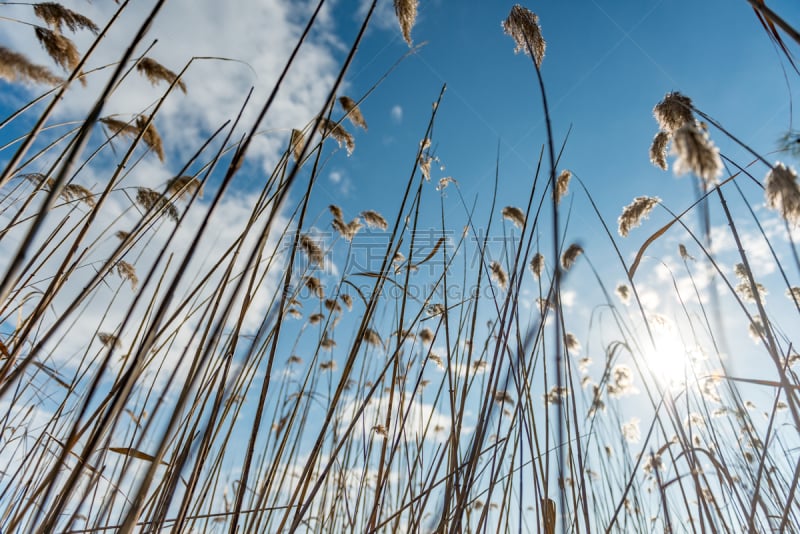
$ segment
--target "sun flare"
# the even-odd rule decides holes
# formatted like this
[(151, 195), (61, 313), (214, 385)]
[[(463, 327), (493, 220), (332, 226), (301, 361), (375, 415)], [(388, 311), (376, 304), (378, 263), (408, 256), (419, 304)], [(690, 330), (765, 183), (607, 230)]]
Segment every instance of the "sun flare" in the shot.
[(686, 383), (692, 360), (691, 353), (674, 330), (670, 328), (660, 328), (653, 331), (654, 345), (645, 350), (645, 358), (646, 364), (656, 378), (662, 385), (672, 388), (679, 387)]

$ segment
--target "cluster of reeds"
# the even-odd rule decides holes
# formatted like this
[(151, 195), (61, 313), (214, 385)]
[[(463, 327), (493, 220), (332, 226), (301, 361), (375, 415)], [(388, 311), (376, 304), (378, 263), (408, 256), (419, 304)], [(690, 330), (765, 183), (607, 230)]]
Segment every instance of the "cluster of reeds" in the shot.
[[(608, 239), (604, 244), (580, 242), (581, 230), (566, 225), (564, 197), (583, 195), (592, 206), (591, 186), (563, 167), (548, 129), (528, 198), (517, 206), (492, 206), (488, 220), (476, 220), (455, 179), (436, 176), (433, 132), (444, 87), (410, 156), (407, 180), (393, 212), (331, 205), (320, 213), (312, 211), (322, 160), (354, 151), (356, 137), (344, 124), (367, 130), (359, 99), (340, 94), (340, 87), (375, 7), (374, 1), (319, 114), (285, 135), (283, 153), (259, 190), (233, 196), (252, 141), (269, 118), (279, 80), (252, 125), (236, 117), (212, 133), (166, 182), (148, 188), (134, 179), (139, 168), (167, 160), (173, 141), (158, 132), (161, 104), (174, 90), (191, 91), (180, 72), (133, 52), (163, 3), (158, 1), (129, 49), (122, 53), (89, 114), (57, 138), (47, 128), (71, 81), (101, 74), (83, 70), (95, 47), (81, 53), (63, 32), (105, 32), (89, 18), (55, 3), (32, 4), (36, 38), (66, 75), (63, 79), (17, 52), (0, 47), (0, 77), (54, 86), (38, 108), (24, 107), (0, 123), (0, 132), (32, 122), (17, 140), (1, 148), (0, 245), (7, 254), (0, 265), (0, 531), (5, 532), (200, 532), (313, 532), (654, 531), (740, 532), (795, 531), (800, 522), (797, 489), (800, 479), (798, 377), (793, 323), (768, 307), (741, 233), (755, 227), (786, 287), (776, 292), (800, 313), (797, 257), (792, 239), (800, 214), (800, 187), (790, 166), (761, 159), (741, 167), (719, 152), (711, 136), (734, 137), (679, 92), (668, 93), (653, 111), (659, 127), (650, 155), (655, 165), (684, 173), (698, 181), (698, 202), (673, 212), (655, 196), (641, 196), (622, 209), (616, 232), (596, 213)], [(670, 279), (681, 311), (668, 318), (643, 302), (644, 255), (670, 234), (682, 240)], [(543, 66), (546, 46), (537, 15), (516, 5), (502, 27), (532, 60), (549, 125)], [(154, 107), (109, 117), (102, 105), (130, 77), (141, 75), (162, 91)], [(737, 375), (730, 370), (737, 357), (726, 325), (737, 318), (754, 336), (746, 357), (762, 359), (766, 378)], [(422, 232), (420, 212), (434, 209), (444, 189), (462, 205), (468, 224), (452, 233), (442, 207), (442, 225), (433, 234)], [(689, 217), (714, 205), (734, 241), (734, 261), (713, 253), (709, 226), (696, 231)], [(589, 325), (578, 322), (565, 301), (577, 269), (595, 280), (604, 300), (578, 303), (592, 313)], [(393, 1), (403, 37), (410, 44), (418, 0)], [(234, 196), (247, 203), (241, 227), (226, 228), (226, 203)], [(638, 227), (656, 213), (663, 224), (627, 256)], [(366, 268), (359, 260), (358, 239), (367, 235), (382, 251)], [(592, 260), (601, 246), (619, 257), (615, 270), (598, 269)], [(499, 226), (507, 241), (489, 243), (488, 234)], [(750, 207), (763, 201), (772, 211), (759, 213)], [(744, 213), (732, 216), (729, 196)], [(306, 23), (314, 26), (322, 1)], [(767, 405), (747, 400), (754, 391)]]

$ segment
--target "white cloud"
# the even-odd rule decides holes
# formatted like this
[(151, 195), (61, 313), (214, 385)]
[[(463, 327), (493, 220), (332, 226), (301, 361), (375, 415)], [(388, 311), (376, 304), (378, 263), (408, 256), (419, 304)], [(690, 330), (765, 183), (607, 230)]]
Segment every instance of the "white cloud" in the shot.
[(403, 119), (403, 108), (399, 105), (394, 105), (391, 109), (390, 113), (391, 117), (396, 123), (400, 124)]
[[(240, 132), (251, 126), (278, 78), (310, 15), (308, 5), (287, 0), (243, 0), (234, 8), (213, 0), (177, 0), (166, 3), (134, 56), (141, 54), (157, 39), (146, 54), (177, 73), (194, 57), (204, 56), (228, 59), (198, 59), (192, 62), (184, 77), (188, 90), (186, 95), (178, 91), (169, 96), (155, 120), (168, 152), (167, 164), (178, 167), (212, 131), (236, 116), (251, 86), (255, 89), (241, 121)], [(343, 46), (334, 35), (332, 17), (326, 12), (315, 26), (310, 39), (304, 43), (260, 129), (249, 154), (263, 161), (265, 169), (271, 170), (277, 155), (286, 148), (290, 128), (302, 128), (319, 112), (341, 66), (336, 56)], [(87, 65), (86, 71), (116, 62), (151, 9), (150, 3), (133, 2), (122, 14)], [(125, 120), (152, 107), (167, 89), (165, 84), (154, 87), (134, 70), (113, 93), (102, 115), (118, 114)], [(113, 69), (105, 69), (89, 75), (86, 89), (76, 84), (59, 107), (58, 118), (72, 118), (85, 112), (93, 102), (93, 98), (104, 86)], [(30, 27), (17, 24), (2, 24), (0, 30), (3, 40), (13, 49), (23, 51), (35, 62), (50, 66), (52, 62), (38, 44)], [(102, 27), (118, 6), (109, 2), (65, 2), (66, 6), (88, 16)], [(30, 6), (16, 6), (8, 15), (37, 23)], [(72, 36), (80, 51), (86, 51), (94, 37), (85, 31)]]

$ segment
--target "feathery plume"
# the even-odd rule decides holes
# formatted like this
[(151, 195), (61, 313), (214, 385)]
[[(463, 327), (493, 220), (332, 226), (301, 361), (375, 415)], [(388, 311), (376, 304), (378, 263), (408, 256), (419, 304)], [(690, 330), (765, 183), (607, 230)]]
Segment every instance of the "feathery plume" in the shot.
[(142, 136), (142, 140), (155, 152), (159, 159), (163, 162), (165, 157), (162, 140), (155, 127), (152, 122), (148, 125), (148, 120), (141, 115), (137, 117), (136, 123), (139, 130), (143, 132)]
[(707, 133), (700, 128), (693, 121), (682, 126), (675, 131), (672, 142), (672, 153), (676, 158), (673, 168), (676, 175), (680, 175), (691, 172), (708, 183), (714, 183), (721, 174), (723, 168), (718, 149), (710, 140)]
[(651, 162), (656, 166), (666, 171), (668, 167), (667, 162), (667, 146), (671, 135), (664, 131), (659, 131), (655, 136), (652, 142), (649, 153)]
[(388, 224), (384, 217), (377, 212), (373, 210), (366, 210), (360, 214), (364, 219), (367, 224), (369, 228), (378, 228), (382, 230), (388, 230)]
[(98, 338), (103, 345), (108, 348), (117, 348), (120, 346), (120, 342), (118, 338), (114, 334), (100, 332), (97, 335)]
[(796, 300), (800, 302), (800, 287), (796, 286), (794, 286), (788, 289), (787, 289), (785, 293), (787, 297), (788, 298), (792, 300)]
[(331, 298), (324, 300), (323, 304), (326, 309), (331, 312), (341, 313), (342, 311), (341, 305), (339, 304), (337, 300)]
[(66, 71), (71, 71), (75, 69), (80, 61), (80, 56), (73, 42), (69, 39), (58, 33), (42, 27), (36, 27), (35, 34), (40, 43), (53, 60)]
[(564, 386), (560, 387), (556, 386), (553, 386), (544, 397), (545, 397), (545, 405), (556, 405), (561, 404), (562, 400), (568, 396), (569, 392), (568, 388)]
[[(337, 366), (335, 360), (327, 360), (329, 361), (324, 361), (319, 364), (320, 370), (327, 371), (331, 372), (336, 370)], [(325, 338), (321, 343), (322, 348), (330, 348), (336, 344), (332, 340)]]
[(394, 0), (394, 5), (395, 11), (404, 39), (410, 47), (412, 45), (412, 41), (410, 33), (416, 21), (418, 4), (418, 0)]
[(692, 112), (692, 103), (690, 98), (678, 92), (670, 92), (665, 95), (664, 99), (657, 104), (653, 109), (653, 114), (663, 132), (670, 134), (674, 133), (680, 128), (688, 124), (693, 124), (694, 120)]
[(316, 242), (307, 234), (303, 234), (300, 238), (300, 246), (307, 257), (312, 264), (322, 265), (324, 260), (324, 255), (322, 249), (317, 242)]
[(311, 315), (308, 317), (308, 322), (313, 325), (317, 324), (324, 319), (324, 315), (320, 313), (316, 313)]
[(422, 173), (426, 181), (430, 181), (430, 169), (433, 158), (429, 156), (421, 155), (419, 161), (419, 166)]
[(129, 237), (130, 233), (125, 231), (118, 231), (115, 233), (115, 237), (122, 241), (126, 240)]
[(144, 75), (153, 86), (157, 85), (161, 81), (171, 84), (176, 81), (175, 85), (184, 93), (188, 92), (185, 83), (181, 80), (177, 80), (178, 77), (176, 73), (168, 69), (156, 61), (148, 57), (144, 57), (137, 62), (136, 68), (139, 72)]
[(421, 330), (418, 335), (422, 342), (427, 345), (431, 344), (434, 338), (434, 334), (432, 330), (426, 327)]
[(53, 74), (45, 67), (37, 65), (32, 63), (23, 55), (0, 46), (0, 77), (12, 82), (18, 79), (28, 82), (40, 83), (54, 85), (61, 83), (63, 79)]
[(296, 162), (300, 160), (305, 142), (304, 133), (300, 130), (292, 129), (291, 133), (290, 142), (290, 149)]
[(352, 297), (348, 294), (340, 294), (340, 298), (345, 305), (348, 309), (350, 311), (352, 311), (353, 306), (353, 302)]
[(793, 224), (800, 222), (800, 187), (797, 182), (797, 175), (793, 169), (784, 165), (783, 163), (778, 162), (768, 173), (765, 179), (765, 193), (766, 203), (768, 207), (779, 212), (786, 221)]
[(519, 228), (523, 228), (525, 221), (525, 216), (521, 209), (513, 206), (508, 206), (502, 209), (502, 217), (510, 221)]
[(352, 154), (355, 146), (355, 142), (353, 136), (343, 128), (340, 124), (323, 117), (321, 120), (321, 132), (323, 137), (330, 136), (334, 138), (340, 147), (344, 144), (346, 147), (348, 155)]
[(499, 404), (507, 403), (512, 405), (514, 404), (514, 400), (510, 393), (506, 391), (496, 391), (494, 395), (494, 400)]
[(61, 33), (63, 26), (66, 26), (70, 31), (74, 32), (80, 29), (86, 29), (95, 34), (99, 33), (99, 29), (93, 21), (85, 16), (70, 10), (60, 4), (52, 2), (46, 2), (42, 3), (34, 4), (34, 14), (41, 19), (56, 32)]
[(363, 340), (368, 344), (374, 346), (378, 346), (383, 347), (383, 342), (378, 332), (369, 328), (364, 331)]
[(90, 190), (78, 184), (67, 184), (62, 190), (59, 195), (68, 202), (76, 199), (87, 204), (90, 208), (94, 208), (96, 204), (92, 194)]
[(196, 177), (184, 176), (175, 177), (169, 180), (167, 188), (168, 194), (182, 199), (186, 196), (190, 196), (197, 192), (198, 196), (202, 198), (202, 184)]
[(322, 284), (318, 277), (308, 276), (305, 280), (305, 285), (309, 290), (313, 294), (322, 299), (324, 296), (324, 289)]
[(113, 135), (120, 135), (124, 137), (134, 138), (139, 134), (139, 129), (133, 124), (109, 117), (100, 118), (100, 122), (107, 126)]
[(445, 189), (449, 184), (453, 183), (457, 183), (457, 181), (448, 175), (447, 177), (440, 178), (438, 184), (435, 189), (438, 191), (441, 191)]
[(641, 440), (641, 434), (639, 426), (639, 418), (633, 416), (629, 421), (622, 424), (621, 429), (622, 434), (625, 440), (631, 443), (635, 443)]
[(695, 258), (689, 254), (684, 244), (680, 243), (678, 248), (680, 257), (684, 260), (695, 260)]
[(136, 291), (139, 281), (135, 269), (133, 265), (127, 262), (121, 260), (117, 263), (116, 268), (117, 274), (122, 278), (130, 282), (132, 291)]
[(559, 175), (556, 180), (555, 191), (556, 202), (560, 202), (563, 197), (568, 191), (569, 182), (570, 182), (572, 174), (571, 171), (564, 169)]
[(368, 129), (367, 124), (356, 102), (348, 96), (341, 96), (339, 99), (339, 103), (347, 114), (347, 116), (353, 125), (362, 128), (366, 131)]
[(661, 200), (657, 197), (650, 197), (642, 196), (634, 198), (633, 202), (624, 208), (618, 220), (618, 232), (622, 237), (626, 237), (631, 229), (639, 226), (642, 220), (647, 218), (651, 211)]
[(512, 37), (516, 43), (515, 53), (522, 51), (528, 54), (532, 54), (537, 67), (541, 67), (542, 61), (545, 53), (546, 43), (542, 35), (541, 28), (539, 22), (538, 16), (531, 11), (517, 4), (512, 7), (508, 17), (502, 24), (505, 33)]
[[(741, 263), (737, 263), (734, 268), (734, 271), (740, 282), (735, 289), (738, 294), (746, 301), (751, 302), (756, 302), (756, 297), (753, 292), (745, 266)], [(755, 286), (759, 300), (763, 301), (768, 292), (765, 286), (755, 281)]]
[[(119, 135), (134, 139), (141, 133), (147, 124), (147, 120), (142, 116), (137, 116), (134, 123), (128, 123), (109, 117), (101, 118), (100, 122), (107, 126), (113, 135)], [(160, 136), (152, 122), (142, 134), (142, 140), (154, 151), (161, 161), (164, 161), (164, 153), (162, 141)]]
[(490, 265), (491, 275), (492, 279), (496, 282), (499, 287), (504, 290), (507, 288), (508, 278), (506, 273), (498, 262), (492, 261)]
[(627, 285), (620, 283), (616, 288), (616, 293), (622, 302), (626, 305), (630, 302), (630, 289)]
[(607, 389), (609, 396), (615, 398), (639, 392), (633, 385), (633, 371), (626, 365), (618, 364), (620, 365), (615, 365), (611, 372)]
[(331, 223), (334, 229), (347, 241), (352, 241), (353, 238), (363, 226), (360, 221), (360, 218), (357, 217), (349, 223), (345, 223), (341, 218), (335, 218)]
[(536, 253), (533, 257), (529, 265), (530, 268), (534, 276), (538, 279), (541, 275), (544, 269), (544, 256), (540, 253)]
[(569, 270), (572, 267), (578, 256), (584, 252), (583, 248), (579, 245), (575, 244), (571, 244), (562, 256), (561, 261), (562, 266), (565, 270)]
[(568, 332), (565, 335), (564, 344), (567, 350), (573, 353), (578, 353), (581, 349), (581, 345), (577, 338), (574, 334)]
[(332, 204), (328, 206), (328, 209), (335, 219), (339, 219), (342, 220), (343, 218), (343, 213), (340, 207)]
[(136, 202), (146, 210), (152, 210), (158, 212), (162, 212), (168, 216), (173, 221), (177, 222), (179, 218), (179, 214), (177, 208), (170, 202), (166, 200), (162, 194), (147, 188), (141, 187), (137, 189)]
[(435, 316), (444, 314), (446, 310), (444, 306), (440, 303), (435, 303), (428, 306), (427, 310), (426, 310), (429, 316)]

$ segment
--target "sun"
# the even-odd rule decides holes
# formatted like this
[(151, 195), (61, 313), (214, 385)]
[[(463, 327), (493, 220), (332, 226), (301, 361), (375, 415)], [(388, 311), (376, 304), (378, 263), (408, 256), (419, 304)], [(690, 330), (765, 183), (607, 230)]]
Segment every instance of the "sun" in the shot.
[(675, 330), (669, 327), (658, 327), (653, 330), (653, 344), (644, 350), (644, 355), (646, 364), (660, 384), (671, 389), (679, 388), (686, 384), (688, 376), (691, 372), (692, 358), (691, 353)]

